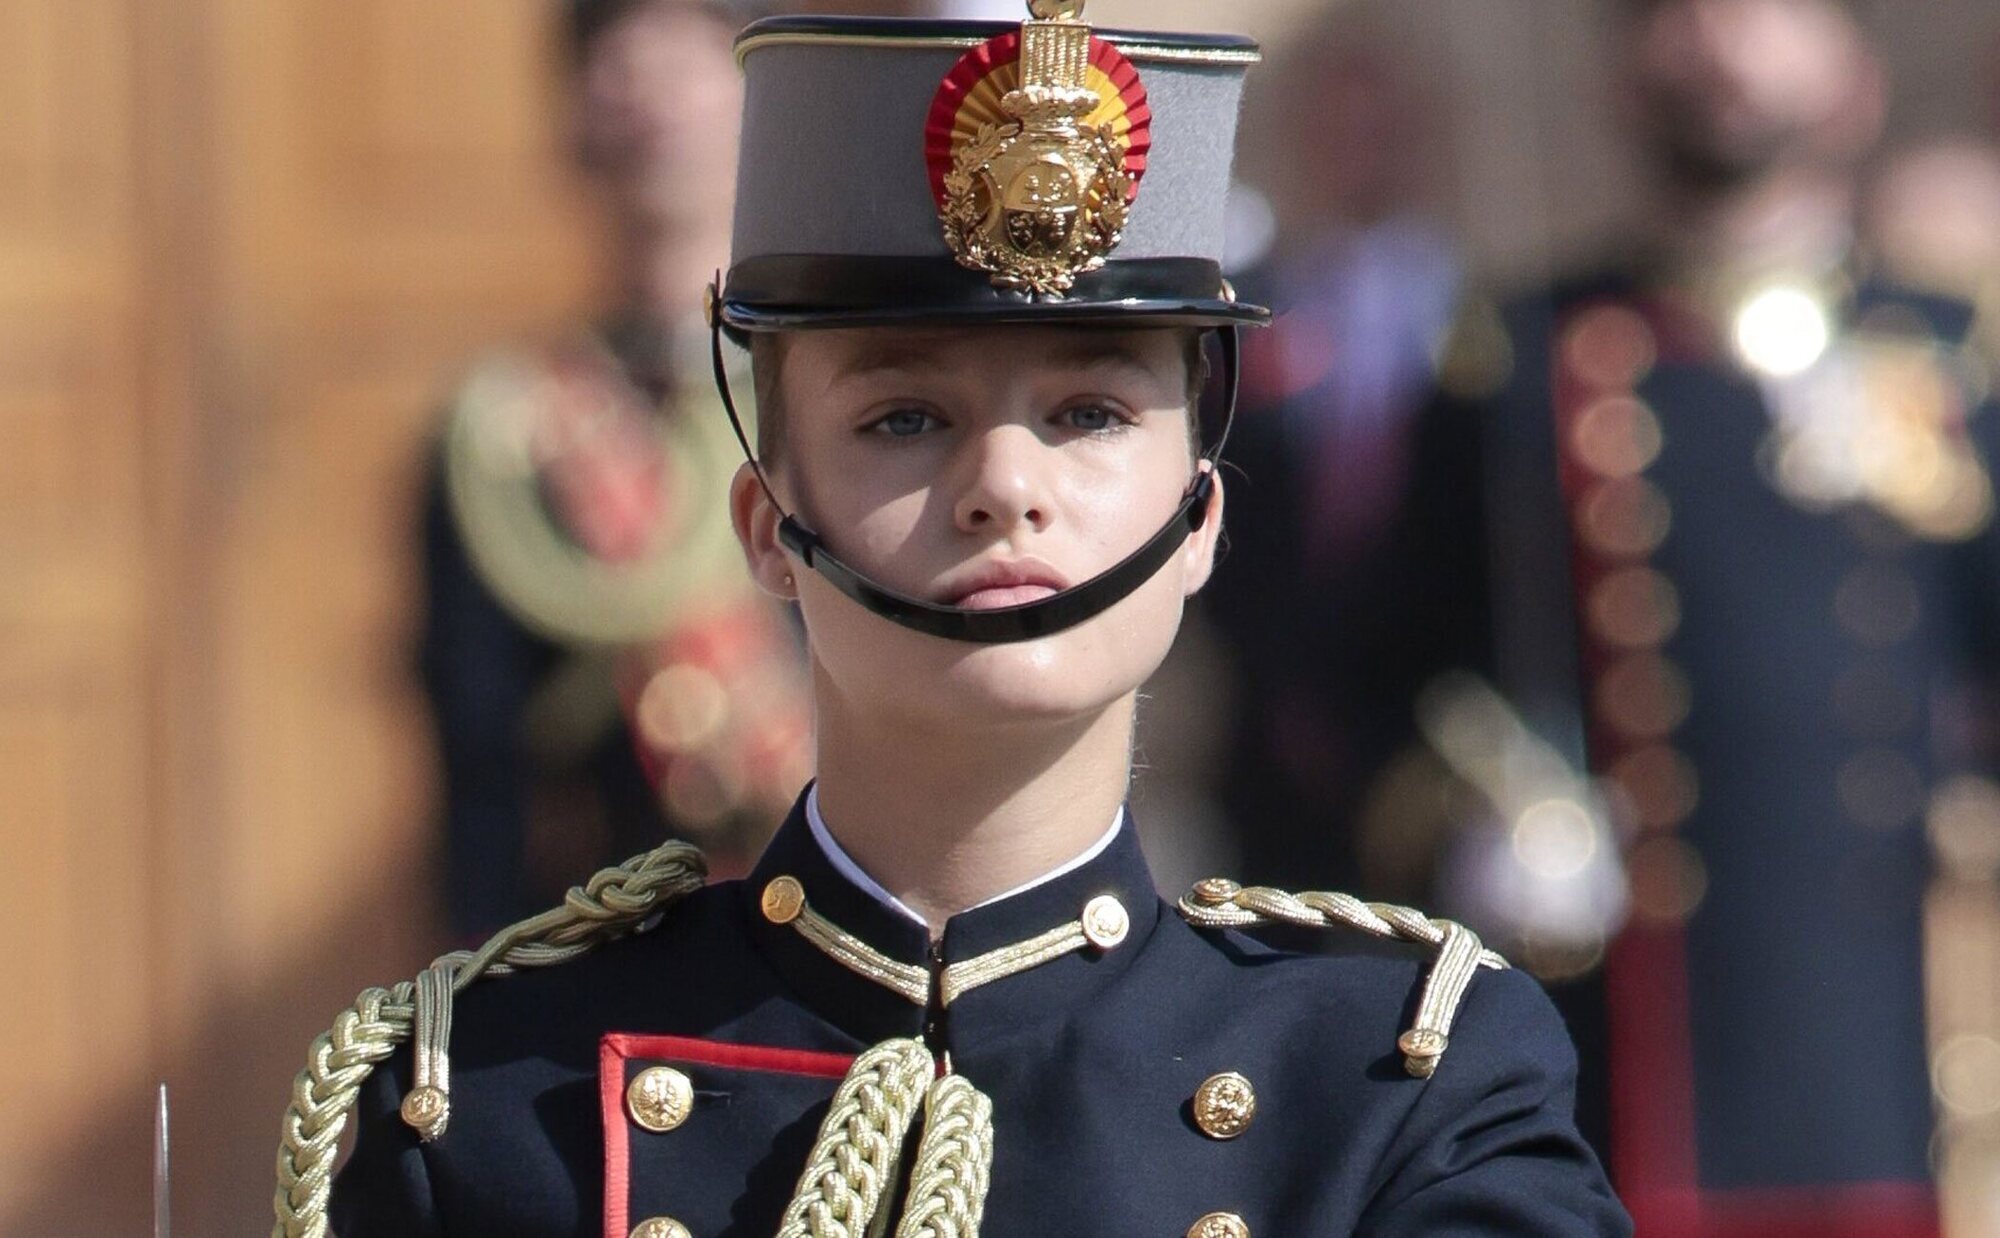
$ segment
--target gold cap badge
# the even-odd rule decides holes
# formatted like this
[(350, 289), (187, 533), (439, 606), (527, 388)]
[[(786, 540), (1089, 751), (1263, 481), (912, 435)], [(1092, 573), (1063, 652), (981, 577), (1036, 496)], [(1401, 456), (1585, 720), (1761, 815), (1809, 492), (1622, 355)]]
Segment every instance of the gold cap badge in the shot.
[(941, 85), (928, 126), (928, 154), (946, 242), (961, 265), (990, 273), (995, 285), (1056, 299), (1067, 293), (1079, 275), (1098, 269), (1120, 242), (1150, 147), (1150, 115), (1145, 89), (1129, 60), (1080, 20), (1084, 0), (1030, 0), (1031, 21), (968, 52)]

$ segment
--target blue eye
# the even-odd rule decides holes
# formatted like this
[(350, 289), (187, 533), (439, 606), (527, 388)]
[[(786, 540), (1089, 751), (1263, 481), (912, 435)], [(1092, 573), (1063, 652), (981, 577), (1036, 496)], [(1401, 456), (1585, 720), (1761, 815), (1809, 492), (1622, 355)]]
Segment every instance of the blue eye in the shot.
[(906, 408), (895, 410), (878, 419), (869, 427), (876, 432), (899, 438), (909, 438), (923, 433), (937, 423), (936, 418), (921, 409)]
[(1113, 410), (1100, 404), (1085, 404), (1071, 407), (1063, 412), (1062, 418), (1071, 428), (1088, 433), (1096, 433), (1114, 429), (1124, 424), (1124, 420)]

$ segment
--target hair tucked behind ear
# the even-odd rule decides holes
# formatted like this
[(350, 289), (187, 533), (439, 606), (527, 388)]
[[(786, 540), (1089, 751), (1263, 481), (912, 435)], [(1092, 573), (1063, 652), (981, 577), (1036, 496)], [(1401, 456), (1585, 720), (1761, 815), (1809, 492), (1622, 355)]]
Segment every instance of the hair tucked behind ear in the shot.
[(785, 349), (785, 338), (782, 334), (758, 333), (751, 337), (751, 353), (756, 403), (755, 444), (759, 461), (768, 468), (775, 464), (782, 441), (786, 414), (781, 393), (781, 375)]

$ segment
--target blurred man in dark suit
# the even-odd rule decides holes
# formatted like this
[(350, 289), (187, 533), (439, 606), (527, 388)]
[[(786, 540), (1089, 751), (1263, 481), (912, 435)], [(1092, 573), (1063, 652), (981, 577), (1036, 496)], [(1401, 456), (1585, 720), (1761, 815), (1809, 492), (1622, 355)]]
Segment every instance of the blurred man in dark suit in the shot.
[(1357, 656), (1343, 686), (1378, 699), (1418, 699), (1413, 754), (1385, 778), (1372, 822), (1391, 835), (1443, 814), (1475, 822), (1444, 849), (1443, 882), (1466, 916), (1565, 987), (1566, 1012), (1584, 1048), (1586, 1112), (1644, 1235), (1918, 1235), (1938, 1232), (1929, 1158), (1934, 1127), (1925, 1017), (1925, 896), (1934, 871), (1925, 821), (1993, 831), (1992, 797), (1973, 794), (1993, 769), (1991, 693), (2000, 676), (2000, 543), (1992, 526), (1995, 419), (1965, 306), (1880, 280), (1854, 245), (1856, 167), (1881, 129), (1884, 75), (1855, 16), (1833, 0), (1635, 0), (1621, 8), (1618, 53), (1625, 112), (1656, 186), (1650, 223), (1600, 265), (1508, 304), (1467, 309), (1418, 443), (1413, 487), (1384, 578), (1394, 583), (1343, 642)]

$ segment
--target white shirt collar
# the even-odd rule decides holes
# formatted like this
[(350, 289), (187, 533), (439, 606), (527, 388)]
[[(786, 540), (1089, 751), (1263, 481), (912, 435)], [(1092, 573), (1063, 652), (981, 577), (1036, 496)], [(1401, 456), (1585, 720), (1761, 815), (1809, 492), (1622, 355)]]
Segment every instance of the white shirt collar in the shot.
[[(867, 874), (839, 844), (828, 829), (819, 809), (817, 783), (808, 790), (805, 812), (810, 833), (829, 861), (841, 875), (878, 902), (909, 921), (928, 929), (927, 921)], [(1113, 842), (1126, 819), (1122, 805), (1104, 834), (1083, 852), (1058, 867), (982, 902), (974, 910), (993, 905), (1057, 879), (1086, 865), (1100, 856)]]

